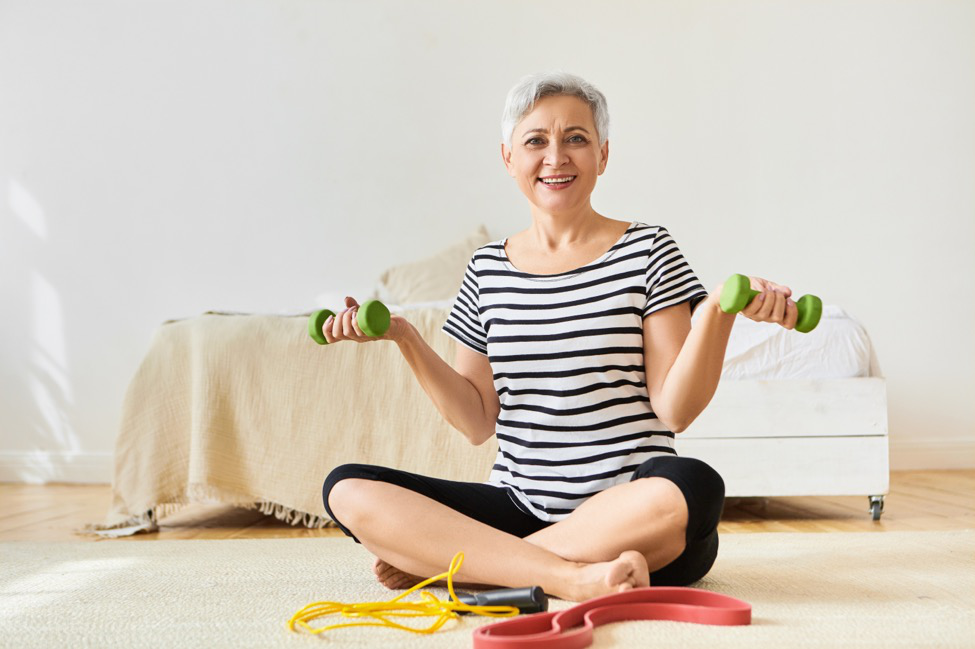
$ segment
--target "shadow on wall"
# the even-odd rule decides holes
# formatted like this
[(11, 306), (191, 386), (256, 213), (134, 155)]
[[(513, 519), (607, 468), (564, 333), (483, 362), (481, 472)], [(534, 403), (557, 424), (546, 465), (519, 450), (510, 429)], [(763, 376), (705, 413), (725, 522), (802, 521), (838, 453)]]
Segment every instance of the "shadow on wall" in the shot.
[[(81, 451), (79, 438), (71, 423), (69, 413), (74, 404), (74, 395), (70, 379), (63, 302), (55, 286), (37, 267), (45, 261), (41, 252), (49, 236), (47, 219), (42, 206), (20, 182), (10, 177), (8, 184), (8, 205), (15, 218), (14, 226), (24, 237), (12, 233), (7, 242), (18, 249), (10, 255), (14, 265), (8, 278), (13, 295), (11, 302), (22, 307), (9, 310), (7, 339), (3, 341), (13, 361), (4, 396), (4, 408), (11, 417), (8, 421), (10, 436), (0, 451), (13, 452), (17, 459), (12, 479), (28, 482), (40, 482), (57, 478), (57, 470), (53, 458), (68, 460)], [(17, 441), (26, 435), (27, 443)]]

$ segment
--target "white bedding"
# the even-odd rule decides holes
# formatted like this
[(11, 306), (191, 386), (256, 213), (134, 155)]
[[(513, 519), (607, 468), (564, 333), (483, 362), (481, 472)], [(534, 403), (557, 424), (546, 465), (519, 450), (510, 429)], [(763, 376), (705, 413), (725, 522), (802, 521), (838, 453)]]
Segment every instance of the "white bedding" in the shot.
[(722, 377), (731, 380), (804, 379), (828, 379), (882, 376), (871, 341), (864, 327), (838, 306), (824, 305), (822, 318), (816, 329), (806, 334), (786, 330), (777, 325), (755, 322), (743, 317), (737, 319), (726, 353)]

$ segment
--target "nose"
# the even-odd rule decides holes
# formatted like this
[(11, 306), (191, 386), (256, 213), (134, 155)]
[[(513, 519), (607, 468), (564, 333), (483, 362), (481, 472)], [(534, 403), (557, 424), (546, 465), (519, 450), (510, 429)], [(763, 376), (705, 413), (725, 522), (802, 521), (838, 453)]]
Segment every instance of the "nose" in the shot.
[(568, 162), (568, 156), (564, 144), (556, 139), (553, 140), (546, 149), (543, 161), (545, 165), (553, 168), (557, 168)]

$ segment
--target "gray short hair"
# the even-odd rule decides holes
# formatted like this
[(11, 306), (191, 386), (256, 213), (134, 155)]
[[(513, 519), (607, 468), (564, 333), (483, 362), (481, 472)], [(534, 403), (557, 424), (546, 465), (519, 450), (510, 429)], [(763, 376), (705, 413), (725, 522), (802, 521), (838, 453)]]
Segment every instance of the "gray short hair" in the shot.
[(589, 82), (575, 75), (560, 71), (533, 74), (522, 78), (508, 93), (502, 119), (502, 141), (510, 147), (513, 132), (518, 123), (533, 109), (537, 101), (545, 97), (564, 95), (576, 96), (585, 101), (591, 108), (601, 147), (607, 141), (609, 133), (609, 114), (605, 96)]

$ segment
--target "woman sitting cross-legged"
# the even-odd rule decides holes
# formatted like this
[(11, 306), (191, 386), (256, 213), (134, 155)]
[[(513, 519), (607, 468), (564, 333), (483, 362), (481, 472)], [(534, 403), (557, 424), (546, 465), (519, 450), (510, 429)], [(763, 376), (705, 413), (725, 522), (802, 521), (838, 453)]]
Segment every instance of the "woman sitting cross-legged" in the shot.
[[(530, 203), (531, 223), (524, 231), (476, 250), (443, 330), (458, 342), (453, 368), (438, 356), (405, 318), (394, 316), (388, 333), (378, 338), (365, 336), (356, 323), (356, 301), (322, 326), (327, 342), (389, 340), (397, 344), (423, 388), (447, 421), (475, 445), (497, 436), (499, 450), (487, 483), (447, 481), (384, 467), (356, 464), (341, 465), (328, 475), (322, 491), (326, 510), (341, 528), (376, 556), (375, 573), (390, 588), (404, 588), (443, 570), (461, 548), (466, 558), (456, 580), (470, 584), (513, 587), (539, 584), (548, 594), (574, 601), (646, 585), (686, 585), (703, 577), (715, 562), (724, 489), (722, 478), (704, 462), (675, 455), (674, 440), (707, 406), (717, 386), (734, 317), (718, 309), (719, 289), (708, 295), (665, 228), (609, 218), (592, 209), (591, 194), (608, 161), (608, 115), (604, 96), (586, 81), (562, 72), (526, 77), (509, 92), (504, 113), (502, 155), (506, 168)], [(742, 313), (749, 318), (794, 328), (798, 313), (788, 288), (753, 277), (752, 286), (762, 292)], [(700, 311), (692, 329), (691, 314)]]

